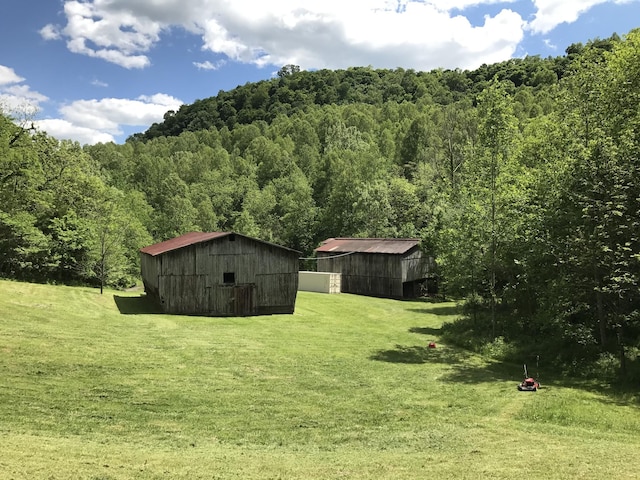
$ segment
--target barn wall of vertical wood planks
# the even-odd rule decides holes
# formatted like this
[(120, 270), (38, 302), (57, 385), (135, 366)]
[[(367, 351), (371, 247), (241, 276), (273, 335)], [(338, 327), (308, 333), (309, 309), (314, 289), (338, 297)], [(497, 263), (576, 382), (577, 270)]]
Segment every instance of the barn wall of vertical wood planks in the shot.
[(155, 299), (165, 313), (217, 316), (242, 316), (272, 314), (289, 314), (294, 312), (298, 283), (298, 273), (300, 252), (233, 232), (192, 232), (181, 236), (141, 249), (141, 271), (146, 293)]

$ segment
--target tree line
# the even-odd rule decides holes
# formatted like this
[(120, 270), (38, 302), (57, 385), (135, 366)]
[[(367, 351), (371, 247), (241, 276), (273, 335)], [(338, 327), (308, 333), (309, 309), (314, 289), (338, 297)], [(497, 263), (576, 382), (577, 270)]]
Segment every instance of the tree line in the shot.
[(337, 71), (305, 72), (294, 66), (284, 66), (273, 80), (251, 83), (167, 113), (163, 122), (129, 138), (126, 143), (83, 146), (33, 132), (6, 114), (0, 116), (0, 276), (24, 279), (126, 286), (138, 278), (138, 248), (193, 230), (235, 231), (297, 249), (307, 256), (327, 237), (416, 237), (437, 261), (441, 285), (448, 293), (466, 299), (464, 319), (448, 327), (451, 336), (472, 346), (502, 343), (519, 345), (518, 353), (543, 349), (564, 365), (614, 365), (632, 375), (640, 342), (640, 240), (638, 158), (640, 115), (640, 30), (568, 47), (565, 55), (553, 58), (526, 57), (466, 71), (378, 70), (360, 67)]

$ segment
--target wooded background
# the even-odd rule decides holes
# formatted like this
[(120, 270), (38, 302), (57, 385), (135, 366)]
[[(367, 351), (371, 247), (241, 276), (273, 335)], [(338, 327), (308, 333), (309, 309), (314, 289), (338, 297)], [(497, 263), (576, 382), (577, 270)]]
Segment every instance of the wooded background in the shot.
[(552, 58), (526, 57), (470, 70), (378, 70), (366, 67), (308, 72), (290, 64), (282, 68), (275, 79), (247, 84), (166, 113), (164, 121), (120, 144), (81, 145), (29, 130), (29, 118), (7, 111), (0, 118), (0, 276), (25, 280), (119, 286), (131, 286), (139, 276), (138, 248), (191, 231), (234, 231), (298, 250), (307, 256), (328, 237), (421, 237), (425, 252), (436, 257), (440, 284), (447, 294), (466, 299), (465, 318), (448, 328), (451, 336), (472, 346), (518, 344), (518, 356), (543, 351), (557, 363), (585, 373), (588, 365), (619, 369), (628, 377), (640, 377), (636, 360), (640, 339), (640, 244), (638, 153), (640, 141), (640, 30), (567, 47), (565, 55)]

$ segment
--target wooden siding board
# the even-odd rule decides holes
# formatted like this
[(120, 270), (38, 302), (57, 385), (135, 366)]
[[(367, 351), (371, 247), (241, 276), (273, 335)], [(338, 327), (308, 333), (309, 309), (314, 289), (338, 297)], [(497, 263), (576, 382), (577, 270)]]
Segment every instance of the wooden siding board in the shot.
[(204, 295), (205, 291), (206, 278), (202, 275), (184, 275), (180, 276), (172, 275), (164, 275), (159, 277), (161, 301), (165, 310), (170, 313), (187, 314), (191, 314), (201, 312), (206, 312), (208, 308), (208, 297)]
[(209, 280), (209, 285), (223, 284), (224, 273), (234, 273), (235, 281), (238, 284), (252, 283), (256, 273), (256, 265), (259, 260), (256, 254), (251, 253), (249, 254), (209, 254), (206, 263), (208, 266), (205, 270)]
[(403, 256), (402, 263), (402, 281), (405, 282), (425, 279), (429, 276), (430, 266), (430, 259), (424, 256), (420, 250), (416, 250)]
[(234, 312), (233, 307), (233, 286), (217, 285), (208, 289), (209, 293), (208, 297), (209, 301), (207, 313), (222, 316), (232, 316)]
[(195, 252), (193, 248), (186, 248), (184, 249), (172, 251), (162, 255), (161, 259), (159, 275), (166, 276), (190, 276), (196, 274), (195, 260), (196, 258)]
[(234, 315), (238, 316), (251, 315), (258, 313), (257, 303), (256, 286), (255, 284), (247, 284), (243, 285), (236, 285), (233, 290), (234, 294), (233, 297)]
[(318, 252), (318, 272), (334, 272), (342, 274), (342, 291), (345, 292), (366, 295), (396, 298), (403, 298), (403, 282), (417, 278), (426, 278), (416, 276), (421, 274), (423, 266), (421, 251), (417, 249), (405, 255), (355, 253), (350, 255), (334, 257), (329, 253)]
[(146, 254), (140, 254), (141, 268), (141, 273), (146, 292), (157, 297), (159, 295), (158, 272), (158, 260), (151, 256)]
[(384, 297), (395, 298), (402, 298), (402, 283), (396, 279), (392, 279), (385, 277), (362, 276), (346, 275), (342, 274), (342, 291), (344, 292), (364, 295)]
[(270, 274), (261, 274), (256, 276), (256, 281), (258, 297), (258, 304), (262, 306), (278, 306), (290, 304), (290, 299), (297, 294), (297, 283), (291, 282), (289, 273), (272, 273)]

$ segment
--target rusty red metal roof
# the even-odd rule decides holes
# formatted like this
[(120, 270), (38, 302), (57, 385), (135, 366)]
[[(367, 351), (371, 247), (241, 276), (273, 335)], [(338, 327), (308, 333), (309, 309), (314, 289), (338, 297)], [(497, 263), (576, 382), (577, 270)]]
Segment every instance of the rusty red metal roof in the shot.
[(188, 246), (231, 235), (236, 235), (254, 240), (263, 244), (269, 245), (297, 254), (301, 252), (286, 247), (233, 232), (190, 232), (180, 236), (142, 248), (140, 252), (153, 256), (158, 255)]
[(351, 252), (364, 253), (403, 254), (420, 244), (420, 240), (413, 238), (331, 238), (324, 241), (321, 246), (315, 249), (315, 252), (328, 253), (347, 253)]
[(230, 232), (190, 232), (180, 236), (145, 247), (140, 250), (143, 253), (154, 256), (195, 244), (207, 241), (212, 239), (230, 235)]

